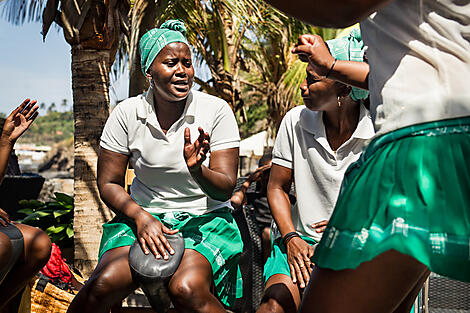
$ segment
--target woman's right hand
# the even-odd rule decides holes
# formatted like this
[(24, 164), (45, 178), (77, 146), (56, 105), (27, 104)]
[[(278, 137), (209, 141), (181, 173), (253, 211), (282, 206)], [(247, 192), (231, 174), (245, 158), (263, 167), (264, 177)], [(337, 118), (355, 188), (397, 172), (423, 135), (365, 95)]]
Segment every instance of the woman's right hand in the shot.
[(287, 242), (287, 261), (289, 265), (292, 279), (293, 282), (298, 284), (300, 288), (305, 288), (310, 278), (313, 263), (310, 260), (314, 253), (314, 249), (309, 244), (299, 237), (294, 237)]
[(134, 218), (137, 228), (137, 239), (144, 253), (149, 255), (149, 249), (155, 256), (155, 258), (160, 259), (163, 255), (163, 259), (167, 260), (169, 257), (167, 251), (172, 255), (175, 253), (169, 242), (167, 240), (164, 234), (174, 234), (178, 232), (178, 230), (172, 230), (167, 227), (149, 213), (142, 210), (143, 211)]

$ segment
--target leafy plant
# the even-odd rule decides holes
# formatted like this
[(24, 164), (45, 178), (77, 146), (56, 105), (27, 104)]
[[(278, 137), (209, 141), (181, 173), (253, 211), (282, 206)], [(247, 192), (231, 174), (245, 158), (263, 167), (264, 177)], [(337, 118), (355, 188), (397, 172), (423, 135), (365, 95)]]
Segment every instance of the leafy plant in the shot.
[(71, 247), (73, 244), (73, 237), (74, 233), (73, 228), (73, 211), (74, 205), (72, 197), (63, 193), (56, 192), (55, 197), (48, 202), (43, 202), (36, 200), (21, 200), (20, 205), (24, 208), (17, 211), (26, 215), (27, 216), (18, 222), (22, 223), (40, 228), (46, 232), (54, 243), (58, 244), (61, 248), (66, 247)]

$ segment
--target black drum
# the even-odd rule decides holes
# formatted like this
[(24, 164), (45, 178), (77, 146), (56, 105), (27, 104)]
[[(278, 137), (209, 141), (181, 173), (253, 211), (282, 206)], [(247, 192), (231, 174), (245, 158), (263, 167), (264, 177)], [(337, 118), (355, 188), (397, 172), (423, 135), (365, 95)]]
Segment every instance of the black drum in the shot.
[(165, 312), (169, 309), (171, 302), (167, 289), (168, 283), (170, 279), (177, 269), (183, 256), (185, 247), (184, 240), (181, 235), (179, 233), (172, 235), (164, 234), (176, 254), (170, 255), (168, 260), (160, 259), (156, 259), (152, 252), (145, 256), (137, 240), (132, 245), (129, 252), (129, 262), (131, 271), (134, 281), (140, 285), (153, 309), (158, 312)]

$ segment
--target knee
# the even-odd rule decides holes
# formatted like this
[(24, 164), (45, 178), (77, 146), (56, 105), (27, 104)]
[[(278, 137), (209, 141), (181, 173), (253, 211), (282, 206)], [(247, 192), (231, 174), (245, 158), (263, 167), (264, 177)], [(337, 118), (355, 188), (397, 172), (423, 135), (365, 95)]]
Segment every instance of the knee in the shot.
[(258, 313), (269, 313), (267, 312), (273, 313), (271, 312), (279, 313), (283, 313), (285, 312), (283, 308), (275, 299), (271, 298), (269, 299), (268, 299), (261, 304), (257, 312)]
[(174, 302), (184, 305), (184, 306), (197, 307), (201, 304), (202, 306), (206, 301), (206, 296), (210, 294), (209, 288), (202, 283), (196, 280), (192, 280), (187, 278), (181, 278), (183, 279), (171, 280), (169, 286), (169, 290), (170, 296)]
[(87, 282), (83, 289), (85, 289), (84, 291), (87, 295), (90, 300), (94, 300), (98, 301), (105, 300), (110, 294), (112, 289), (115, 284), (115, 277), (116, 273), (107, 271), (104, 271), (95, 276), (94, 273), (92, 276)]
[(34, 234), (28, 242), (25, 241), (26, 249), (28, 252), (29, 259), (27, 263), (30, 264), (35, 265), (41, 268), (47, 263), (50, 257), (52, 245), (51, 241), (47, 234), (43, 231), (36, 228)]

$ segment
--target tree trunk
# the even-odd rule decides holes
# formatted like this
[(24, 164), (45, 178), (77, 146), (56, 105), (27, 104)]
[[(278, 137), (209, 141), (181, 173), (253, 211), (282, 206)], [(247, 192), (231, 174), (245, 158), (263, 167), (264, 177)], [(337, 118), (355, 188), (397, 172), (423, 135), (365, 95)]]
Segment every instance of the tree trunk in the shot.
[(96, 181), (99, 141), (104, 125), (109, 114), (109, 84), (110, 50), (101, 51), (90, 49), (81, 49), (72, 48), (72, 83), (74, 106), (74, 117), (75, 129), (74, 140), (75, 152), (74, 175), (75, 184), (74, 189), (74, 242), (75, 248), (74, 252), (75, 264), (80, 271), (88, 278), (98, 262), (98, 252), (102, 231), (101, 225), (110, 219), (113, 214), (100, 199)]

